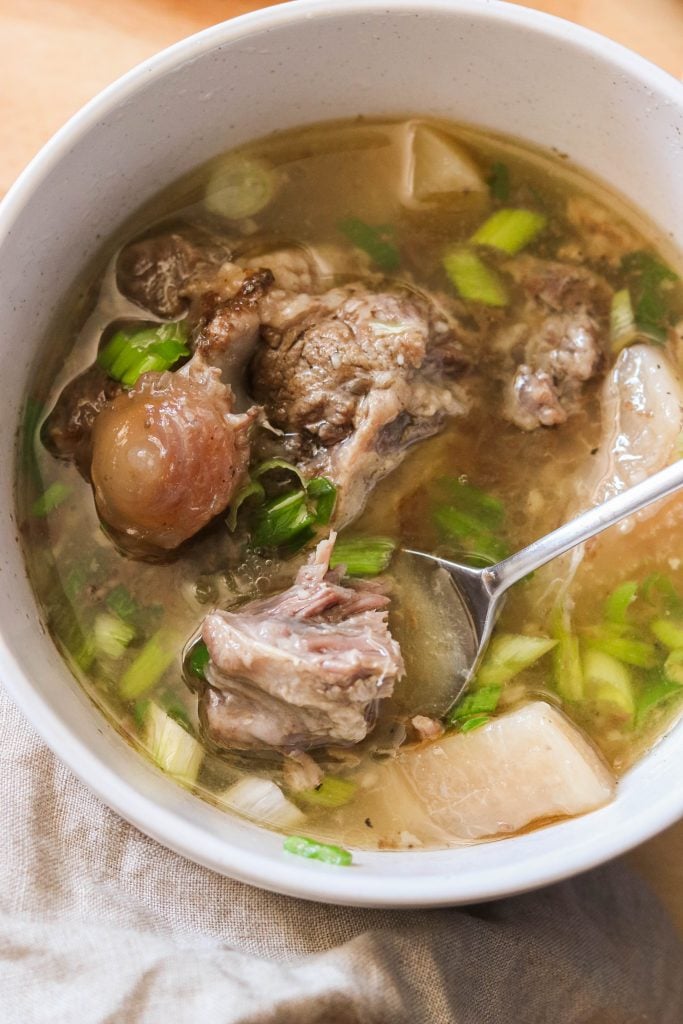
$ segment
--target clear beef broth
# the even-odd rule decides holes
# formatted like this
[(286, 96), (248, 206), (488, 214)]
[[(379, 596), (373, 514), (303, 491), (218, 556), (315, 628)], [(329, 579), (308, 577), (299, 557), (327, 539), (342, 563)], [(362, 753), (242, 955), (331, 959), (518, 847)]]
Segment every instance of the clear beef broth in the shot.
[[(379, 236), (400, 259), (390, 272), (365, 259), (368, 277), (378, 289), (388, 276), (417, 289), (458, 298), (441, 262), (446, 249), (464, 242), (498, 208), (534, 209), (548, 220), (523, 254), (587, 266), (617, 292), (628, 284), (622, 256), (645, 250), (663, 266), (673, 266), (674, 256), (653, 246), (653, 233), (639, 215), (564, 162), (510, 141), (443, 124), (434, 127), (466, 146), (488, 187), (406, 203), (404, 174), (407, 125), (359, 122), (314, 127), (258, 142), (241, 152), (274, 167), (279, 187), (264, 208), (234, 221), (224, 221), (203, 204), (204, 189), (219, 163), (215, 160), (149, 203), (104, 254), (108, 270), (84, 281), (90, 298), (53, 325), (50, 385), (29, 397), (18, 492), (28, 568), (51, 632), (85, 689), (120, 733), (139, 749), (146, 749), (141, 718), (151, 700), (206, 748), (195, 778), (186, 781), (199, 795), (224, 807), (224, 791), (241, 778), (257, 776), (275, 781), (302, 814), (282, 830), (365, 848), (455, 844), (463, 839), (443, 828), (421, 832), (399, 798), (378, 818), (387, 762), (417, 742), (410, 715), (436, 715), (439, 689), (432, 676), (448, 661), (449, 635), (438, 615), (427, 630), (390, 565), (386, 573), (392, 630), (403, 650), (408, 673), (381, 707), (376, 728), (356, 746), (331, 745), (311, 753), (327, 777), (349, 781), (343, 797), (316, 799), (290, 791), (280, 752), (223, 750), (206, 741), (197, 712), (197, 678), (182, 660), (188, 643), (211, 607), (231, 608), (288, 587), (314, 542), (299, 552), (251, 549), (245, 513), (234, 533), (227, 528), (224, 513), (160, 561), (139, 561), (119, 550), (100, 526), (90, 486), (73, 465), (54, 458), (41, 442), (39, 427), (67, 382), (91, 365), (107, 325), (130, 318), (156, 320), (118, 292), (114, 266), (118, 247), (144, 234), (196, 225), (228, 237), (247, 256), (290, 242), (312, 248), (352, 245), (339, 224), (347, 219), (382, 227)], [(495, 541), (512, 551), (554, 528), (576, 508), (577, 487), (602, 441), (601, 388), (614, 363), (606, 316), (601, 325), (603, 365), (572, 397), (567, 422), (523, 431), (505, 416), (501, 397), (508, 360), (494, 339), (526, 309), (523, 289), (508, 280), (501, 256), (491, 259), (508, 284), (509, 302), (503, 307), (458, 299), (465, 322), (476, 329), (477, 344), (461, 382), (471, 403), (467, 413), (445, 418), (438, 433), (412, 444), (401, 463), (371, 489), (362, 515), (346, 527), (349, 535), (390, 537), (398, 544), (454, 556), (491, 555), (444, 529), (436, 512), (462, 483), (497, 502)], [(568, 699), (559, 692), (551, 653), (502, 683), (497, 704), (479, 725), (536, 699), (561, 708), (590, 738), (618, 776), (643, 754), (678, 716), (681, 707), (670, 647), (652, 634), (652, 621), (680, 622), (677, 594), (683, 595), (682, 524), (674, 501), (623, 537), (615, 533), (586, 554), (565, 595), (550, 573), (521, 583), (509, 597), (497, 634), (555, 637), (558, 599), (571, 609), (571, 634), (614, 658), (614, 638), (635, 642), (642, 665), (626, 662), (632, 711), (620, 699)], [(133, 699), (122, 699), (120, 681), (154, 636), (171, 652), (152, 685)], [(658, 350), (676, 369), (683, 301), (680, 285), (670, 276), (660, 288), (669, 326)], [(586, 196), (618, 231), (607, 231), (607, 250), (595, 249), (595, 230), (567, 220), (567, 202)], [(605, 617), (605, 602), (625, 580), (640, 584), (636, 598), (623, 614), (613, 612), (608, 642), (590, 633)], [(286, 437), (267, 436), (267, 454), (289, 457)], [(96, 637), (120, 618), (126, 625), (124, 640)], [(236, 388), (239, 409), (249, 405), (248, 387)], [(359, 276), (342, 268), (327, 285)], [(668, 682), (657, 699), (647, 697), (661, 681)], [(496, 180), (504, 166), (507, 190)]]

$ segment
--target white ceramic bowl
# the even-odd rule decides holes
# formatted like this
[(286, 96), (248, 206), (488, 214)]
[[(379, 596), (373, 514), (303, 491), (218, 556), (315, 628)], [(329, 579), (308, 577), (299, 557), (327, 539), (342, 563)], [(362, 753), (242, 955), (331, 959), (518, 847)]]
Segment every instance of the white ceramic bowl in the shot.
[[(347, 0), (343, 3), (303, 0), (221, 24), (165, 51), (108, 88), (65, 126), (35, 159), (6, 198), (0, 214), (1, 429), (0, 492), (3, 509), (13, 509), (14, 454), (11, 446), (31, 368), (40, 357), (53, 310), (100, 243), (144, 200), (195, 165), (229, 147), (277, 129), (340, 116), (424, 113), (485, 126), (560, 150), (642, 206), (654, 221), (683, 247), (683, 87), (659, 69), (613, 43), (568, 23), (514, 6), (483, 0)], [(0, 528), (0, 678), (48, 745), (113, 809), (165, 845), (220, 872), (277, 891), (330, 902), (374, 906), (440, 905), (483, 900), (549, 883), (599, 863), (651, 836), (683, 814), (683, 727), (675, 730), (622, 781), (616, 801), (596, 813), (505, 841), (450, 851), (357, 854), (352, 869), (337, 869), (283, 855), (281, 837), (221, 813), (181, 789), (128, 748), (85, 697), (40, 626), (40, 615), (24, 570), (13, 513), (4, 514)]]

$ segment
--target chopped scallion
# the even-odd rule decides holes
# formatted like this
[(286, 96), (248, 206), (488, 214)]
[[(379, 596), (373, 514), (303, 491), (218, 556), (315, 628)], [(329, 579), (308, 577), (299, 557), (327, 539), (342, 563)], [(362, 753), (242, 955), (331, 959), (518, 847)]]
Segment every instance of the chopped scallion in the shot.
[(650, 624), (650, 629), (660, 643), (672, 650), (683, 649), (683, 621), (678, 621), (667, 618), (654, 619)]
[(132, 387), (144, 372), (161, 372), (171, 369), (180, 359), (190, 355), (190, 351), (186, 343), (186, 328), (183, 321), (134, 330), (122, 329), (115, 333), (98, 355), (97, 362), (113, 378), (127, 387)]
[(329, 864), (339, 866), (348, 866), (352, 864), (352, 854), (347, 850), (335, 845), (320, 843), (305, 837), (293, 835), (286, 838), (282, 847), (288, 853), (320, 861)]
[(547, 224), (547, 217), (540, 213), (524, 209), (500, 209), (493, 213), (477, 230), (470, 239), (471, 244), (491, 247), (509, 255), (515, 255), (532, 242)]
[(493, 162), (490, 173), (486, 180), (492, 196), (501, 202), (505, 202), (509, 198), (510, 190), (510, 175), (508, 166), (501, 162)]
[(274, 170), (265, 161), (240, 155), (227, 157), (216, 165), (210, 176), (207, 186), (204, 201), (206, 207), (210, 212), (232, 220), (239, 220), (253, 217), (266, 207), (274, 197), (277, 186), (277, 178)]
[(678, 649), (672, 651), (668, 656), (664, 665), (664, 672), (667, 679), (679, 685), (683, 686), (683, 649)]
[(652, 668), (658, 663), (657, 653), (654, 645), (638, 638), (626, 635), (620, 635), (616, 632), (606, 627), (588, 627), (584, 632), (589, 646), (594, 649), (605, 653), (628, 665), (641, 668)]
[(329, 565), (333, 568), (344, 565), (347, 575), (354, 577), (364, 577), (375, 576), (385, 571), (388, 567), (397, 544), (388, 538), (376, 537), (357, 537), (355, 538), (338, 538), (333, 549)]
[(305, 487), (307, 482), (297, 467), (292, 463), (282, 458), (277, 457), (273, 457), (261, 463), (251, 471), (251, 476), (252, 480), (257, 479), (272, 471), (279, 471), (291, 474), (297, 479), (298, 483), (301, 487)]
[(555, 687), (559, 695), (564, 699), (570, 701), (578, 701), (584, 696), (583, 672), (580, 655), (579, 641), (576, 635), (571, 631), (571, 623), (568, 612), (563, 608), (558, 608), (553, 618), (552, 635), (557, 641), (557, 645), (553, 652), (553, 667)]
[(508, 302), (508, 296), (502, 281), (497, 273), (486, 265), (476, 253), (464, 247), (453, 249), (444, 256), (443, 265), (449, 279), (462, 298), (494, 307), (504, 307)]
[(139, 607), (127, 588), (122, 584), (118, 584), (109, 593), (105, 598), (105, 602), (110, 611), (124, 621), (129, 621), (135, 617), (139, 611)]
[(316, 507), (316, 524), (325, 525), (330, 522), (336, 501), (337, 491), (336, 487), (327, 477), (316, 477), (309, 481), (306, 487), (307, 494), (310, 498), (314, 499)]
[(306, 818), (301, 810), (285, 797), (281, 790), (274, 782), (255, 776), (247, 776), (242, 778), (219, 796), (219, 801), (235, 811), (258, 821), (280, 828), (290, 828), (298, 825)]
[(589, 697), (598, 702), (605, 702), (614, 705), (630, 718), (634, 713), (635, 702), (631, 676), (624, 664), (609, 654), (593, 649), (588, 649), (585, 653), (583, 662), (584, 676)]
[(378, 268), (388, 273), (395, 271), (399, 268), (401, 261), (399, 252), (393, 240), (394, 236), (394, 228), (389, 225), (370, 225), (356, 217), (349, 217), (339, 222), (338, 228), (353, 244), (367, 253)]
[(193, 784), (196, 780), (204, 754), (203, 748), (190, 733), (153, 701), (149, 701), (141, 716), (142, 720), (142, 742), (153, 761), (163, 770), (184, 784)]
[(501, 634), (494, 637), (487, 651), (483, 662), (476, 676), (476, 686), (485, 687), (505, 683), (537, 661), (556, 646), (558, 641), (554, 639), (516, 634)]
[(459, 730), (462, 734), (479, 728), (487, 724), (491, 721), (491, 716), (484, 714), (475, 715), (459, 723)]
[(622, 261), (621, 269), (629, 278), (630, 291), (634, 298), (633, 312), (639, 333), (655, 343), (663, 343), (666, 339), (667, 329), (672, 315), (666, 297), (666, 289), (679, 278), (672, 270), (651, 254), (642, 250), (627, 254)]
[(252, 480), (240, 489), (231, 503), (226, 523), (230, 531), (234, 532), (237, 526), (237, 520), (238, 514), (241, 508), (248, 499), (254, 499), (256, 504), (262, 504), (265, 499), (265, 491), (262, 485), (256, 480)]
[(610, 335), (612, 352), (616, 354), (636, 341), (640, 337), (634, 314), (629, 290), (625, 288), (614, 293), (611, 304), (610, 315)]
[(628, 610), (635, 600), (638, 592), (638, 583), (635, 581), (626, 581), (618, 586), (607, 598), (605, 604), (605, 616), (608, 622), (619, 624), (626, 623)]
[(332, 776), (325, 776), (320, 784), (312, 789), (296, 792), (296, 799), (310, 806), (330, 808), (340, 807), (350, 802), (356, 794), (357, 784), (351, 780)]
[(495, 711), (502, 692), (502, 684), (493, 684), (479, 687), (467, 693), (448, 714), (445, 722), (449, 726), (459, 725), (461, 729), (469, 720), (483, 716), (488, 720), (489, 715)]
[(130, 625), (115, 615), (103, 613), (96, 616), (94, 624), (94, 640), (97, 651), (109, 658), (116, 660), (120, 659), (135, 636), (135, 629)]
[(153, 635), (142, 648), (122, 676), (119, 683), (119, 695), (124, 700), (135, 700), (156, 686), (175, 658), (177, 650), (176, 638), (163, 629)]
[(636, 726), (642, 725), (652, 711), (666, 703), (670, 699), (683, 694), (683, 687), (675, 682), (663, 677), (655, 672), (648, 680), (637, 697), (635, 722)]
[(194, 644), (186, 663), (189, 670), (192, 675), (200, 679), (205, 679), (205, 671), (210, 659), (210, 655), (206, 644), (201, 640)]
[(316, 520), (315, 512), (310, 508), (306, 498), (306, 493), (302, 488), (274, 498), (267, 502), (257, 511), (251, 536), (253, 544), (257, 547), (275, 547), (292, 542), (305, 532), (309, 532)]
[(31, 507), (31, 514), (35, 517), (44, 517), (56, 509), (65, 502), (72, 492), (72, 487), (62, 482), (58, 481), (50, 485), (41, 496), (34, 501)]

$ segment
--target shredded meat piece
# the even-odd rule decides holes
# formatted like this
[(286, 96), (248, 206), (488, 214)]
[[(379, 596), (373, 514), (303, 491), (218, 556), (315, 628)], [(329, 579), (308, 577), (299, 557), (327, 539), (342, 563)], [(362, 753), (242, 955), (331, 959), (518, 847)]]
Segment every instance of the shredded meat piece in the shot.
[(526, 293), (527, 299), (519, 322), (498, 333), (497, 348), (507, 350), (512, 364), (505, 388), (504, 415), (521, 429), (532, 430), (539, 426), (553, 426), (563, 423), (576, 406), (582, 384), (597, 375), (603, 360), (602, 338), (606, 328), (611, 290), (603, 279), (582, 268), (523, 255), (507, 264), (506, 268)]
[(422, 715), (416, 715), (411, 720), (411, 724), (417, 735), (421, 741), (428, 741), (437, 739), (444, 734), (445, 730), (442, 722), (437, 719), (432, 718)]
[(211, 657), (205, 674), (209, 683), (200, 701), (200, 712), (208, 737), (219, 746), (240, 749), (273, 747), (296, 752), (329, 743), (353, 744), (363, 739), (373, 724), (376, 701), (389, 697), (404, 668), (399, 647), (390, 634), (386, 619), (387, 598), (373, 585), (341, 586), (338, 574), (327, 569), (335, 538), (334, 534), (318, 545), (312, 561), (300, 570), (292, 587), (280, 595), (251, 603), (236, 613), (216, 611), (205, 618), (201, 633)]
[(123, 545), (142, 555), (146, 550), (172, 550), (224, 510), (244, 477), (249, 459), (248, 429), (258, 414), (256, 407), (242, 415), (231, 414), (232, 393), (220, 380), (220, 371), (206, 366), (201, 357), (197, 355), (177, 373), (145, 373), (130, 392), (124, 393), (104, 407), (94, 422), (91, 476), (98, 512)]
[[(588, 259), (601, 261), (613, 267), (617, 267), (625, 254), (639, 248), (638, 237), (626, 223), (615, 217), (614, 213), (587, 196), (574, 195), (569, 198), (566, 205), (566, 216), (569, 223), (577, 229), (579, 236), (575, 245), (574, 256), (581, 261)], [(559, 254), (564, 256), (564, 251)]]

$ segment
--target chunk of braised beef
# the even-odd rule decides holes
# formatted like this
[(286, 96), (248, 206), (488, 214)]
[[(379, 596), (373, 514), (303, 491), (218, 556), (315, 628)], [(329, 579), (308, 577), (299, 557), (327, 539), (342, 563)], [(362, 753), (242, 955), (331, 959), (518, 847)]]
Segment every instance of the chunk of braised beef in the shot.
[(313, 296), (271, 292), (262, 308), (262, 344), (252, 364), (252, 386), (257, 399), (263, 403), (271, 422), (286, 433), (299, 434), (304, 452), (312, 444), (319, 446), (304, 468), (332, 477), (340, 492), (335, 522), (345, 523), (361, 511), (372, 484), (400, 463), (409, 444), (440, 431), (447, 416), (462, 414), (467, 402), (458, 381), (469, 361), (465, 347), (472, 334), (453, 316), (428, 295), (405, 291), (374, 292), (356, 283)]
[(89, 473), (92, 451), (91, 434), (93, 422), (104, 406), (122, 392), (122, 386), (111, 378), (98, 364), (94, 364), (68, 383), (61, 393), (54, 408), (45, 421), (41, 433), (41, 439), (46, 448), (57, 458), (74, 462), (86, 477)]
[(374, 723), (377, 701), (390, 697), (395, 681), (404, 671), (399, 645), (391, 636), (387, 623), (388, 598), (372, 583), (345, 584), (337, 573), (329, 570), (329, 560), (335, 540), (334, 534), (319, 544), (311, 562), (301, 568), (292, 587), (276, 596), (252, 602), (236, 612), (215, 611), (205, 618), (201, 634), (211, 657), (205, 673), (209, 684), (200, 700), (201, 715), (208, 737), (217, 745), (237, 749), (273, 747), (284, 750), (304, 750), (328, 744), (353, 744), (362, 741)]
[(583, 384), (596, 376), (603, 362), (607, 336), (611, 288), (603, 278), (584, 268), (525, 255), (507, 263), (506, 268), (523, 290), (527, 298), (516, 323), (498, 333), (497, 347), (508, 352), (503, 412), (507, 419), (524, 430), (564, 423), (577, 406)]
[(212, 236), (189, 230), (168, 231), (133, 242), (123, 248), (117, 260), (116, 280), (120, 291), (133, 302), (157, 316), (165, 319), (178, 318), (187, 309), (194, 287), (202, 288), (202, 278), (210, 279), (222, 264), (232, 260), (232, 246)]

